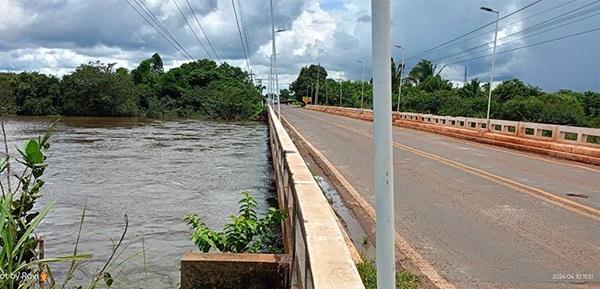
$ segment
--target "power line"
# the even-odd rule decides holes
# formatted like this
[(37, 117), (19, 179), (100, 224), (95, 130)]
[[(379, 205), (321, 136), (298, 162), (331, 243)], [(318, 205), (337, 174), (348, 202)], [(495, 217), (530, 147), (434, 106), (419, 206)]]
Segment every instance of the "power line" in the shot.
[(234, 0), (231, 0), (234, 14), (241, 43), (243, 51), (247, 66), (249, 72), (251, 70), (250, 67), (248, 56), (248, 54), (246, 50), (246, 47), (244, 43), (244, 39), (242, 33), (242, 32), (238, 18), (238, 16), (235, 3)]
[(190, 60), (191, 60), (195, 59), (191, 55), (177, 40), (172, 34), (163, 24), (156, 16), (146, 5), (143, 1), (144, 0), (133, 0), (152, 21), (161, 28), (166, 35), (183, 51)]
[(183, 56), (187, 58), (192, 59), (182, 50), (158, 28), (153, 23), (128, 0), (127, 0), (127, 4), (141, 17), (153, 28), (172, 46)]
[(223, 63), (222, 62), (207, 34), (200, 23), (197, 17), (195, 12), (190, 3), (189, 0), (185, 0), (188, 6), (192, 12), (192, 14), (195, 20), (201, 31), (205, 37), (211, 49), (219, 63)]
[(244, 7), (243, 5), (243, 1), (239, 0), (237, 0), (239, 9), (240, 9), (241, 21), (245, 39), (247, 51), (251, 60), (252, 56), (250, 48), (251, 46), (250, 44), (250, 40), (248, 31), (247, 24)]
[[(554, 6), (539, 12), (518, 20), (516, 21), (511, 22), (502, 26), (502, 28), (504, 28), (524, 21), (544, 14), (556, 9), (563, 7), (579, 0), (573, 0)], [(489, 33), (494, 31), (492, 28), (491, 30), (485, 31), (468, 38), (462, 40), (457, 43), (461, 43), (466, 42), (468, 41), (477, 38), (481, 36), (488, 35)]]
[(192, 27), (187, 19), (187, 18), (181, 9), (178, 3), (177, 4), (177, 0), (173, 0), (173, 2), (184, 20), (186, 24), (191, 31), (194, 36), (205, 52), (208, 58), (212, 58), (209, 53), (207, 49), (198, 36)]
[[(496, 53), (496, 55), (501, 54), (508, 53), (513, 51), (520, 50), (525, 48), (537, 46), (548, 43), (560, 40), (577, 36), (597, 31), (600, 31), (600, 27), (593, 29), (572, 34), (560, 37), (539, 42), (531, 44), (510, 49), (502, 51)], [(447, 65), (451, 65), (460, 63), (467, 62), (492, 56), (492, 54), (488, 54), (486, 55), (480, 56), (464, 60), (454, 62), (446, 64)]]
[[(510, 42), (526, 38), (535, 36), (550, 31), (578, 22), (588, 19), (592, 17), (600, 15), (600, 13), (596, 13), (591, 15), (590, 15), (583, 18), (574, 20), (555, 27), (546, 29), (529, 35), (522, 35), (522, 36), (509, 41)], [(454, 55), (459, 55), (457, 56), (452, 56), (444, 58), (441, 58), (437, 60), (433, 61), (438, 63), (442, 61), (450, 61), (453, 59), (462, 57), (464, 53), (479, 47), (490, 44), (488, 43), (490, 42), (477, 46)], [(478, 53), (487, 50), (487, 48), (483, 49), (476, 49), (479, 50), (472, 53)], [(507, 38), (511, 38), (509, 34), (509, 36), (498, 39), (503, 40)]]
[[(525, 38), (530, 37), (553, 30), (578, 22), (588, 19), (591, 17), (598, 15), (598, 13), (587, 16), (584, 15), (597, 11), (599, 7), (593, 7), (576, 13), (575, 12), (600, 1), (599, 0), (586, 5), (585, 5), (548, 19), (534, 25), (525, 28), (501, 38), (497, 40), (506, 40), (522, 34), (521, 36), (510, 41), (510, 42)], [(438, 62), (455, 58), (458, 58), (465, 54), (474, 50), (482, 50), (478, 48), (483, 48), (487, 49), (486, 46), (493, 43), (493, 40), (467, 49), (460, 52), (441, 57), (432, 62)], [(550, 28), (528, 35), (529, 32), (534, 32), (540, 29), (547, 28), (545, 27), (550, 27)], [(575, 19), (561, 25), (557, 25), (562, 22), (573, 19), (574, 17)], [(583, 17), (578, 19), (577, 17)]]
[(187, 56), (190, 60), (194, 59), (191, 55), (177, 40), (173, 35), (147, 6), (143, 0), (133, 0), (142, 10), (145, 14), (149, 16), (151, 20), (153, 20), (165, 33), (182, 51), (184, 51)]
[[(426, 54), (430, 52), (438, 49), (456, 41), (462, 38), (472, 34), (485, 28), (496, 23), (496, 21), (492, 21), (475, 29), (461, 35), (431, 48), (427, 49), (424, 51), (411, 56), (405, 59), (411, 59)], [(541, 2), (543, 0), (537, 0), (529, 4), (498, 19), (498, 21), (507, 18), (528, 8), (532, 6)]]

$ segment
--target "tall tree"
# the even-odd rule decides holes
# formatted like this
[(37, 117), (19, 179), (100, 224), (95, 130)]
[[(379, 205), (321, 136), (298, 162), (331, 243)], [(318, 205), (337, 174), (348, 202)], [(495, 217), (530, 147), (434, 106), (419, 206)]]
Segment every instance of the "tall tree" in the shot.
[(0, 105), (0, 115), (8, 114), (12, 114), (16, 113), (17, 109), (16, 100), (15, 96), (13, 92), (13, 83), (16, 77), (15, 73), (0, 73)]
[(492, 90), (492, 97), (498, 100), (503, 101), (507, 101), (513, 98), (521, 96), (522, 97), (531, 97), (540, 96), (542, 93), (541, 89), (524, 83), (518, 79), (505, 80)]
[(129, 116), (138, 114), (138, 105), (139, 101), (132, 78), (129, 74), (117, 73), (114, 70), (114, 64), (106, 64), (98, 62), (92, 62), (79, 66), (73, 73), (64, 77), (62, 83), (63, 99), (63, 113), (67, 115), (100, 116)]
[(312, 96), (316, 95), (317, 83), (317, 79), (319, 79), (319, 94), (321, 101), (325, 91), (324, 85), (326, 81), (328, 73), (324, 67), (316, 65), (311, 65), (308, 67), (302, 67), (299, 75), (297, 79), (290, 84), (290, 91), (291, 89), (299, 102), (303, 96)]
[(415, 82), (417, 84), (418, 84), (424, 81), (428, 78), (434, 76), (435, 72), (436, 66), (434, 66), (432, 62), (428, 60), (422, 59), (412, 68), (409, 74), (409, 78)]
[(59, 79), (53, 76), (49, 76), (35, 72), (22, 72), (15, 78), (12, 86), (15, 97), (16, 104), (19, 108), (17, 113), (24, 115), (47, 115), (60, 113), (59, 105), (60, 88), (59, 83)]

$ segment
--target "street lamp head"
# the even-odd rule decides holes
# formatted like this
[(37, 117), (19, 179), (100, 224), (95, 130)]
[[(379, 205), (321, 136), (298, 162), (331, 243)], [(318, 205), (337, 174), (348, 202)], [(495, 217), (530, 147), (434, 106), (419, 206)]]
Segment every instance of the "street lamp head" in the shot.
[(278, 29), (274, 32), (277, 33), (287, 31), (287, 29)]
[(394, 47), (399, 48), (404, 50), (404, 48), (402, 46), (398, 45), (394, 45)]
[(363, 62), (361, 60), (357, 60), (357, 62), (362, 64)]
[(490, 12), (498, 13), (498, 11), (496, 11), (490, 8), (486, 7), (482, 7), (484, 6), (480, 7), (480, 9), (485, 11)]

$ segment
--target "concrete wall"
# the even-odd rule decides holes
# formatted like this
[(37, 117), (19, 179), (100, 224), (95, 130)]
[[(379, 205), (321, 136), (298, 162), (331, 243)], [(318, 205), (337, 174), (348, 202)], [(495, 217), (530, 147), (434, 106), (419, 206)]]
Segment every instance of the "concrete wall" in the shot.
[(185, 254), (181, 261), (181, 289), (221, 289), (225, 288), (232, 289), (287, 289), (289, 285), (288, 281), (290, 260), (288, 255), (262, 254), (258, 254), (212, 253), (189, 252)]
[[(548, 155), (555, 157), (578, 161), (592, 164), (600, 165), (600, 145), (592, 140), (600, 138), (600, 129), (565, 126), (545, 124), (499, 120), (494, 119), (490, 120), (490, 131), (486, 127), (486, 120), (478, 118), (455, 117), (413, 113), (393, 112), (394, 125), (412, 128), (485, 143)], [(372, 111), (365, 109), (346, 108), (310, 105), (306, 108), (315, 110), (370, 121), (372, 120)]]
[(276, 178), (280, 208), (285, 209), (289, 214), (283, 227), (285, 238), (284, 242), (286, 253), (291, 256), (290, 277), (292, 288), (337, 289), (364, 289), (363, 285), (341, 231), (337, 224), (336, 217), (326, 198), (305, 163), (291, 139), (272, 109), (269, 108), (270, 141)]

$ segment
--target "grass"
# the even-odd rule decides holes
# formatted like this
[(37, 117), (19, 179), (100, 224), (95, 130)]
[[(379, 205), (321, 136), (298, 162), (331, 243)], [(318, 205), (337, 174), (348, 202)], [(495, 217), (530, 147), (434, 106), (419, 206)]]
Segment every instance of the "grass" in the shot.
[[(377, 272), (375, 264), (370, 260), (368, 261), (362, 261), (356, 265), (359, 273), (364, 284), (366, 289), (377, 289)], [(418, 277), (408, 272), (404, 271), (400, 271), (396, 273), (396, 289), (418, 289), (419, 281)]]

